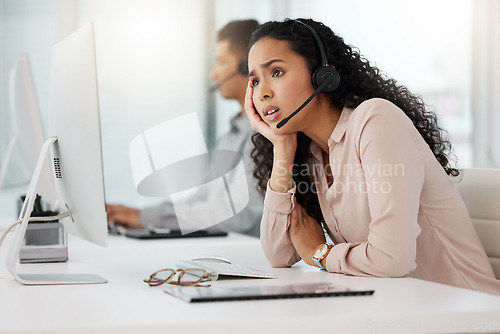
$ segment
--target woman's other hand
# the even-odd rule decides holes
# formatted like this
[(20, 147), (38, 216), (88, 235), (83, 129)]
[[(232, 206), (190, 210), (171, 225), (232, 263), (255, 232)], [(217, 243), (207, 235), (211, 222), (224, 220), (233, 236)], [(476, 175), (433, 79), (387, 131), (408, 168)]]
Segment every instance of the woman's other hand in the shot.
[(289, 231), (289, 235), (294, 246), (297, 252), (303, 260), (305, 262), (310, 265), (318, 267), (313, 261), (312, 257), (317, 246), (326, 242), (325, 236), (322, 227), (315, 219), (308, 215), (303, 207), (295, 202), (295, 206), (291, 214), (291, 221)]

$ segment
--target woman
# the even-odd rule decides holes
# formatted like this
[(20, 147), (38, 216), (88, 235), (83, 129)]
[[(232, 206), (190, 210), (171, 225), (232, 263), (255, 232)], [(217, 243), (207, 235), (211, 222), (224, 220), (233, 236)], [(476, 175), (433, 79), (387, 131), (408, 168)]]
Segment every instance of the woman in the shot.
[[(254, 173), (264, 200), (265, 207), (261, 225), (261, 243), (271, 264), (276, 267), (290, 266), (301, 260), (332, 272), (363, 276), (396, 277), (408, 276), (471, 289), (500, 294), (500, 281), (495, 280), (493, 272), (463, 203), (448, 175), (456, 176), (459, 172), (450, 166), (448, 155), (452, 147), (438, 126), (436, 115), (427, 109), (423, 101), (392, 79), (387, 79), (374, 67), (328, 28), (319, 22), (301, 19), (265, 23), (254, 33), (249, 50), (249, 80), (245, 108), (253, 128), (258, 132), (253, 139), (255, 147), (252, 154), (256, 167)], [(310, 76), (321, 64), (321, 48), (323, 43), (328, 65), (340, 75), (340, 85), (332, 92), (320, 93), (282, 127), (277, 125), (295, 111), (315, 91)], [(326, 244), (324, 230), (334, 242), (334, 246)]]

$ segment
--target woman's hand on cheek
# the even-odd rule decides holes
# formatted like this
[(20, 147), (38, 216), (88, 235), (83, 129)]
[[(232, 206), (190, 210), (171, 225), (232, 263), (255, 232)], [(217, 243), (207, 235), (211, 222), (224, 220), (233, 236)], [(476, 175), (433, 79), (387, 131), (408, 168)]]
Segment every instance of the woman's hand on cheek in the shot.
[(313, 253), (317, 246), (326, 242), (325, 236), (322, 228), (318, 222), (307, 214), (305, 209), (300, 205), (296, 203), (291, 215), (291, 221), (289, 231), (289, 235), (294, 246), (297, 252), (306, 263), (315, 267), (316, 265), (312, 260)]
[(258, 132), (270, 141), (275, 145), (277, 144), (290, 145), (290, 143), (293, 147), (293, 153), (297, 145), (297, 133), (290, 133), (278, 134), (274, 132), (270, 125), (265, 122), (259, 114), (255, 108), (252, 97), (253, 95), (253, 87), (250, 80), (247, 86), (245, 101), (245, 111), (253, 129)]
[(269, 136), (273, 134), (272, 133), (270, 128), (268, 124), (264, 122), (259, 114), (255, 108), (252, 97), (253, 93), (253, 87), (250, 80), (247, 86), (245, 101), (245, 110), (250, 122), (253, 129), (261, 134), (270, 140)]

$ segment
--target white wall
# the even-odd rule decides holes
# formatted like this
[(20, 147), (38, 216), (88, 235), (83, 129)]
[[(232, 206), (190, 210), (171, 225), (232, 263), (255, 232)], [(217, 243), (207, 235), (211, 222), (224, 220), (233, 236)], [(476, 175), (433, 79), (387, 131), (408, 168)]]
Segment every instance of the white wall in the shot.
[(472, 37), (473, 19), (472, 0), (353, 0), (349, 1), (333, 0), (316, 0), (308, 1), (292, 0), (289, 13), (293, 17), (309, 17), (323, 22), (335, 32), (344, 38), (345, 42), (359, 49), (361, 54), (388, 76), (407, 86), (414, 94), (421, 95), (426, 103), (433, 107), (439, 116), (440, 124), (448, 131), (461, 167), (471, 167), (473, 163), (473, 122), (471, 105), (472, 93)]
[(498, 0), (474, 1), (474, 16), (475, 20), (474, 31), (473, 58), (474, 62), (473, 81), (473, 99), (472, 104), (475, 121), (474, 127), (475, 133), (473, 144), (474, 150), (474, 163), (475, 167), (500, 168), (500, 133), (498, 129), (500, 124), (500, 4)]
[(99, 85), (106, 195), (108, 202), (121, 203), (136, 206), (141, 206), (162, 200), (156, 198), (150, 199), (136, 194), (129, 163), (128, 145), (133, 138), (143, 131), (168, 119), (191, 112), (197, 112), (201, 121), (204, 122), (206, 95), (205, 79), (208, 72), (206, 65), (206, 47), (204, 38), (205, 20), (205, 2), (201, 0), (184, 1), (180, 0), (82, 0), (77, 3), (77, 21), (79, 25), (92, 20), (95, 26), (97, 67)]

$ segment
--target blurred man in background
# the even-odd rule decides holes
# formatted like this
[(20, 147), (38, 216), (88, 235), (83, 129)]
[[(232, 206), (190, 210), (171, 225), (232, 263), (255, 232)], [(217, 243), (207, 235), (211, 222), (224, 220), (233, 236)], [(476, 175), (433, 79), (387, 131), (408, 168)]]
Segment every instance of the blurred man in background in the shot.
[[(260, 233), (260, 224), (263, 208), (262, 200), (257, 192), (252, 174), (253, 164), (250, 154), (252, 147), (251, 137), (254, 133), (245, 114), (244, 107), (245, 94), (248, 81), (248, 72), (246, 59), (250, 37), (258, 26), (258, 22), (254, 20), (231, 21), (219, 31), (216, 52), (216, 63), (210, 75), (216, 83), (215, 89), (226, 99), (238, 101), (241, 108), (235, 116), (230, 120), (230, 131), (218, 140), (215, 150), (227, 150), (240, 152), (245, 169), (249, 195), (249, 202), (245, 208), (234, 216), (217, 226), (229, 231), (238, 232), (258, 237)], [(145, 208), (141, 210), (120, 205), (107, 205), (108, 222), (134, 228), (165, 228), (178, 230), (179, 226), (172, 203), (167, 202), (159, 205)], [(209, 217), (214, 209), (213, 201), (216, 194), (200, 191), (189, 199), (189, 210), (192, 214), (193, 220), (201, 219), (200, 221)], [(228, 161), (228, 166), (235, 166), (237, 162)], [(241, 178), (246, 176), (241, 174)], [(232, 182), (228, 178), (228, 183)]]

